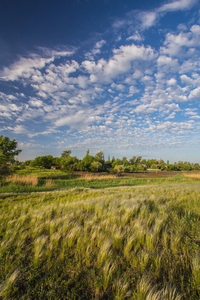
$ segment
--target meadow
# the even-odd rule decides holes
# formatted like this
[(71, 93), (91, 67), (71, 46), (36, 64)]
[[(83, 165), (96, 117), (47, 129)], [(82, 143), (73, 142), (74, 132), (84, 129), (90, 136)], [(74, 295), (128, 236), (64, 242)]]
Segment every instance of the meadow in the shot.
[[(166, 177), (153, 178), (115, 177), (105, 178), (105, 175), (100, 179), (95, 176), (73, 178), (73, 174), (54, 173), (50, 171), (42, 171), (36, 175), (33, 171), (33, 181), (26, 179), (32, 175), (18, 174), (10, 175), (15, 177), (7, 179), (7, 187), (15, 180), (18, 187), (31, 187), (38, 192), (9, 193), (0, 195), (1, 214), (0, 219), (0, 296), (1, 300), (8, 299), (109, 299), (159, 300), (200, 299), (200, 178), (196, 175), (190, 178), (185, 174)], [(48, 189), (54, 189), (53, 183), (63, 190), (39, 192), (41, 187)], [(87, 185), (72, 188), (67, 181), (74, 184)], [(59, 180), (66, 182), (60, 187)], [(45, 185), (51, 179), (50, 186)], [(43, 181), (39, 187), (41, 177)]]
[(52, 191), (78, 187), (89, 188), (93, 188), (97, 189), (110, 187), (125, 186), (152, 185), (158, 184), (160, 185), (184, 183), (186, 184), (199, 183), (200, 176), (200, 172), (190, 172), (186, 173), (182, 172), (150, 172), (130, 173), (121, 175), (121, 176), (104, 173), (73, 172), (69, 172), (58, 170), (31, 168), (20, 170), (10, 175), (2, 177), (0, 181), (0, 193), (18, 192), (31, 192)]

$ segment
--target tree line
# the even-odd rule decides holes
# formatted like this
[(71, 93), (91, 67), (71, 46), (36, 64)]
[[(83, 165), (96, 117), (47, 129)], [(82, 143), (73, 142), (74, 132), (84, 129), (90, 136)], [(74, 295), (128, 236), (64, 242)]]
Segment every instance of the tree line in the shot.
[(178, 163), (170, 164), (169, 165), (169, 161), (165, 162), (163, 160), (149, 159), (147, 160), (142, 158), (142, 156), (134, 156), (130, 159), (127, 159), (127, 157), (123, 157), (122, 159), (113, 157), (105, 160), (103, 152), (101, 151), (97, 153), (94, 156), (90, 155), (89, 150), (87, 152), (85, 156), (80, 160), (75, 156), (71, 156), (71, 150), (67, 150), (62, 152), (61, 157), (54, 157), (50, 155), (44, 156), (40, 156), (31, 161), (27, 161), (23, 164), (33, 167), (54, 168), (71, 171), (103, 172), (106, 171), (112, 173), (116, 173), (141, 172), (150, 169), (164, 171), (185, 171), (200, 170), (200, 165), (197, 163), (193, 164), (188, 162), (179, 161)]
[(141, 172), (150, 169), (164, 171), (185, 171), (200, 170), (200, 165), (197, 163), (192, 163), (180, 161), (178, 163), (170, 164), (169, 165), (169, 161), (165, 162), (163, 160), (149, 159), (147, 160), (142, 158), (142, 156), (134, 156), (128, 160), (126, 156), (121, 159), (113, 157), (110, 160), (110, 155), (107, 160), (105, 160), (103, 152), (101, 151), (95, 154), (94, 156), (90, 155), (89, 148), (87, 151), (85, 156), (80, 160), (75, 156), (71, 156), (71, 150), (66, 150), (62, 152), (60, 157), (54, 157), (51, 155), (39, 156), (32, 160), (28, 160), (22, 163), (14, 159), (22, 150), (17, 149), (17, 144), (16, 140), (12, 140), (8, 137), (0, 136), (0, 169), (6, 168), (10, 165), (19, 166), (17, 167), (24, 168), (28, 166), (33, 167), (37, 167), (49, 169), (52, 168), (56, 169), (60, 169), (68, 171), (76, 171), (99, 172), (121, 173), (136, 172)]

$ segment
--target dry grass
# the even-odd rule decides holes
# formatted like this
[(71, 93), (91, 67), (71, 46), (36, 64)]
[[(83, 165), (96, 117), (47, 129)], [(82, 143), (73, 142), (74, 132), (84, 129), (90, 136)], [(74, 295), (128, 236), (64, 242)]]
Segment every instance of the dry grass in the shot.
[(79, 188), (48, 193), (12, 194), (3, 196), (1, 200), (0, 229), (0, 263), (1, 267), (0, 278), (0, 299), (108, 299), (123, 300), (127, 299), (186, 300), (193, 300), (200, 299), (200, 248), (199, 244), (200, 210), (200, 187), (196, 185), (178, 185), (139, 187), (125, 187), (94, 190)]
[(190, 173), (184, 173), (185, 178), (186, 177), (193, 178), (199, 178), (200, 180), (200, 173), (194, 173), (188, 174)]
[(49, 188), (55, 187), (55, 184), (53, 180), (51, 179), (47, 179), (49, 180), (46, 180), (45, 186)]
[(88, 181), (95, 180), (110, 179), (114, 179), (119, 177), (116, 175), (110, 175), (112, 174), (107, 175), (103, 175), (91, 174), (85, 174), (81, 176), (80, 179), (86, 180)]
[(6, 178), (6, 182), (13, 183), (22, 183), (27, 185), (31, 185), (35, 187), (38, 185), (38, 177), (34, 176), (26, 175), (21, 175), (13, 174), (15, 175), (11, 175)]

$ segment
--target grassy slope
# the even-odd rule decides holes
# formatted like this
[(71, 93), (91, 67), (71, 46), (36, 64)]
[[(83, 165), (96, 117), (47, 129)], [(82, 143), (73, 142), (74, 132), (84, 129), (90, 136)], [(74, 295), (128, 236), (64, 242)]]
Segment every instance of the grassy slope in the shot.
[(1, 244), (0, 257), (1, 275), (0, 296), (4, 299), (128, 299), (188, 299), (200, 299), (200, 238), (199, 234), (200, 222), (200, 185), (179, 185), (136, 187), (120, 187), (96, 190), (78, 188), (48, 193), (24, 195), (1, 195), (0, 238)]

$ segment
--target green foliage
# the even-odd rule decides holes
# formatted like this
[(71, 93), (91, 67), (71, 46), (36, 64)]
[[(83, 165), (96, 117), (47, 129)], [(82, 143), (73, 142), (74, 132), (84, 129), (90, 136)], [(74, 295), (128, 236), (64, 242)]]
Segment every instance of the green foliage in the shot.
[(32, 163), (30, 165), (33, 167), (42, 167), (46, 169), (50, 169), (53, 164), (53, 157), (52, 155), (49, 155), (45, 156), (40, 156), (36, 157)]
[(102, 165), (104, 162), (104, 155), (102, 151), (99, 152), (95, 155), (94, 160), (100, 162)]
[(71, 152), (71, 150), (65, 150), (67, 151), (63, 151), (61, 155), (62, 158), (66, 158), (70, 156)]
[(68, 156), (66, 157), (62, 157), (61, 160), (60, 165), (61, 163), (61, 168), (65, 170), (69, 170), (74, 171), (77, 169), (78, 159), (75, 157)]
[(98, 172), (103, 170), (103, 167), (101, 162), (97, 161), (93, 161), (92, 163), (91, 161), (90, 170), (93, 172)]
[(129, 161), (130, 164), (133, 165), (136, 163), (136, 156), (133, 156)]
[(58, 167), (62, 166), (61, 165), (62, 158), (60, 157), (54, 157), (52, 161), (52, 165)]
[(94, 160), (94, 157), (90, 155), (89, 156), (89, 151), (88, 149), (86, 156), (80, 161), (79, 162), (77, 165), (77, 169), (81, 171), (90, 171), (91, 164)]
[(114, 170), (115, 173), (120, 174), (124, 173), (125, 169), (126, 168), (122, 165), (115, 165)]
[(123, 165), (122, 159), (121, 161), (118, 157), (117, 159), (115, 159), (112, 163), (112, 168), (116, 168), (114, 167), (118, 165)]
[(1, 135), (0, 138), (0, 169), (3, 169), (9, 162), (14, 161), (14, 157), (18, 155), (23, 150), (17, 150), (17, 143), (15, 139), (11, 140), (10, 139), (9, 137)]

